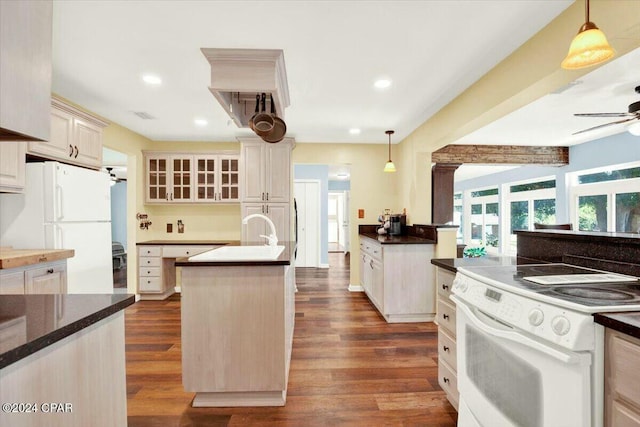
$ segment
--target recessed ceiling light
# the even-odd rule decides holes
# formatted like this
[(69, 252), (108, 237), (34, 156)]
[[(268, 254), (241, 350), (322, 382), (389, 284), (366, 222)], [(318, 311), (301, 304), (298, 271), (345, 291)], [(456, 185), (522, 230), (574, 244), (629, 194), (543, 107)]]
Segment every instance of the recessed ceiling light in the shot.
[(375, 87), (379, 89), (384, 89), (390, 87), (391, 83), (391, 80), (384, 78), (383, 78), (375, 81), (374, 86)]
[(355, 135), (362, 133), (360, 132), (362, 131), (358, 128), (351, 128), (349, 131), (350, 134)]
[(142, 78), (144, 82), (150, 85), (159, 85), (162, 83), (162, 79), (159, 76), (150, 74), (145, 74)]
[(194, 123), (198, 126), (204, 127), (205, 126), (208, 124), (208, 121), (204, 119), (199, 118), (195, 118), (197, 119), (194, 119)]
[(336, 176), (339, 178), (344, 179), (349, 177), (349, 174), (347, 173), (338, 173)]

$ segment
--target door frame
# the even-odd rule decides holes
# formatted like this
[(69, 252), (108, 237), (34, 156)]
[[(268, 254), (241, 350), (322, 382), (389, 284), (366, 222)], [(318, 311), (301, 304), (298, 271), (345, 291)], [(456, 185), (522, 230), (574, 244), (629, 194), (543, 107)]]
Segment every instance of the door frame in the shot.
[[(322, 184), (321, 180), (317, 179), (294, 179), (294, 198), (295, 196), (295, 183), (308, 184), (306, 183), (316, 184), (318, 189), (318, 196), (317, 200), (318, 214), (314, 232), (318, 248), (314, 262), (315, 265), (310, 267), (324, 268), (329, 266), (322, 266), (321, 261), (321, 250), (322, 246), (321, 239), (322, 211), (321, 206), (322, 208)], [(296, 197), (296, 202), (299, 208), (300, 204), (300, 200)], [(298, 226), (300, 223), (300, 218), (298, 215), (297, 220)], [(300, 232), (297, 231), (299, 236)]]

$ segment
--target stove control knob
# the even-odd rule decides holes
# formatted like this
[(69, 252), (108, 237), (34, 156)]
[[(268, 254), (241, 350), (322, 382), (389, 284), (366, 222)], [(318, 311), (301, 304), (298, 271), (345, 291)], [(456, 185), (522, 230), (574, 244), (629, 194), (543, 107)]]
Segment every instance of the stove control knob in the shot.
[(561, 336), (565, 335), (569, 332), (570, 328), (570, 321), (566, 317), (560, 316), (556, 316), (558, 317), (553, 318), (551, 324), (552, 329), (556, 334)]
[(532, 326), (537, 326), (541, 325), (544, 319), (544, 313), (539, 308), (535, 308), (530, 311), (528, 316), (529, 322)]

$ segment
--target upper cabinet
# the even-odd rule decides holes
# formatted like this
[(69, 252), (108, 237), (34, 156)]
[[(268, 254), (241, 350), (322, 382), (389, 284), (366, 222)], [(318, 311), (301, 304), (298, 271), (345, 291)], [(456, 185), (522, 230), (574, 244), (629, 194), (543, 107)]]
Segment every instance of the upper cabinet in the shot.
[(241, 202), (256, 202), (289, 203), (291, 198), (291, 151), (293, 147), (293, 141), (290, 137), (277, 144), (266, 143), (258, 138), (242, 138), (241, 161), (242, 178), (241, 183)]
[(0, 192), (20, 193), (24, 191), (26, 170), (25, 163), (25, 154), (26, 144), (23, 142), (4, 142), (0, 144)]
[(52, 40), (52, 1), (10, 1), (2, 0), (0, 4), (0, 94), (0, 141), (16, 141), (49, 140), (51, 82)]
[(145, 152), (145, 157), (146, 203), (231, 203), (239, 201), (240, 186), (239, 181), (240, 176), (239, 155), (235, 153), (195, 153)]
[(99, 170), (102, 163), (102, 137), (103, 129), (108, 123), (75, 108), (55, 98), (50, 100), (50, 140), (42, 142), (28, 142), (27, 154), (35, 156)]

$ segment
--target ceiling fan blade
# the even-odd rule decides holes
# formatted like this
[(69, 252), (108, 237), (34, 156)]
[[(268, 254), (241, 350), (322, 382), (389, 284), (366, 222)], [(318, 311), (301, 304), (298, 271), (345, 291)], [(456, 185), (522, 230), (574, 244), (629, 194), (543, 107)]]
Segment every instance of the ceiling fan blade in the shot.
[(581, 117), (626, 117), (635, 116), (635, 114), (631, 113), (575, 113), (574, 116)]
[(627, 122), (635, 119), (638, 118), (634, 115), (633, 117), (627, 118), (626, 119), (608, 123), (592, 127), (573, 133), (572, 135), (575, 135), (601, 128), (613, 125)]

